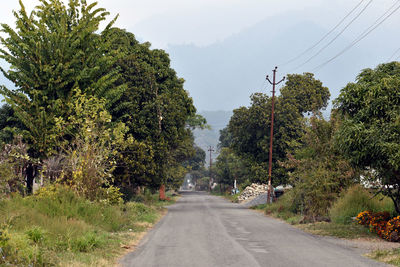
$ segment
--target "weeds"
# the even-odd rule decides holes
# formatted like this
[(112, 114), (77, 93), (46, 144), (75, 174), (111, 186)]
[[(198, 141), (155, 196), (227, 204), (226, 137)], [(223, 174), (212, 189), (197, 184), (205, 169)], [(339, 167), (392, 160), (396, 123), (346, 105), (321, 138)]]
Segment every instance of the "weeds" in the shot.
[[(90, 264), (96, 265), (97, 261), (103, 258), (112, 259), (116, 255), (122, 241), (132, 237), (130, 229), (137, 232), (146, 230), (143, 224), (150, 225), (156, 222), (160, 216), (160, 212), (164, 204), (154, 200), (153, 205), (130, 202), (123, 204), (112, 205), (102, 202), (92, 202), (79, 197), (66, 188), (60, 187), (45, 194), (41, 194), (23, 198), (19, 196), (15, 196), (9, 199), (0, 200), (0, 266), (6, 265), (17, 266), (47, 266), (58, 265), (63, 262), (77, 262), (85, 265)], [(151, 199), (157, 199), (153, 195)]]
[(336, 223), (348, 224), (353, 222), (353, 218), (357, 216), (361, 212), (367, 210), (375, 212), (387, 211), (393, 215), (395, 214), (394, 206), (392, 200), (386, 197), (379, 195), (375, 196), (366, 189), (359, 185), (355, 185), (347, 190), (333, 205), (330, 210), (329, 214), (332, 221)]

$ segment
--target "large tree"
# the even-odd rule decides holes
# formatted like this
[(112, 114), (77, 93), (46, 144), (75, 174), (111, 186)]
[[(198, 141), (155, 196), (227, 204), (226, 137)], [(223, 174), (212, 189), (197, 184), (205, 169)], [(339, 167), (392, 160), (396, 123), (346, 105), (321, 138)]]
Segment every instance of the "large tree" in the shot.
[(341, 152), (335, 145), (335, 134), (340, 123), (337, 117), (336, 112), (332, 112), (330, 122), (319, 116), (312, 116), (308, 121), (305, 134), (302, 138), (303, 145), (292, 153), (288, 154), (288, 159), (280, 165), (287, 169), (289, 176), (289, 181), (293, 188), (291, 191), (292, 205), (292, 211), (304, 214), (307, 220), (315, 221), (321, 218), (327, 217), (329, 208), (343, 190), (358, 180), (359, 174), (349, 163), (343, 156)]
[[(88, 98), (95, 97), (104, 102), (106, 110), (112, 115), (112, 123), (109, 127), (123, 123), (128, 127), (127, 135), (134, 140), (120, 152), (118, 167), (114, 172), (121, 184), (126, 184), (130, 187), (145, 185), (155, 188), (167, 182), (176, 186), (186, 170), (182, 164), (186, 159), (194, 154), (192, 128), (205, 123), (203, 118), (195, 115), (196, 111), (192, 100), (183, 87), (184, 80), (177, 77), (176, 72), (171, 68), (168, 54), (158, 49), (151, 49), (149, 43), (139, 43), (131, 33), (112, 27), (114, 19), (102, 30), (99, 24), (107, 19), (108, 13), (102, 8), (97, 8), (95, 3), (89, 4), (84, 0), (69, 0), (68, 5), (60, 0), (40, 0), (40, 4), (29, 15), (20, 0), (21, 9), (14, 13), (16, 20), (16, 29), (2, 23), (2, 29), (6, 36), (0, 39), (4, 49), (0, 49), (0, 57), (10, 64), (10, 70), (1, 69), (5, 76), (14, 83), (16, 89), (2, 88), (2, 93), (5, 97), (19, 123), (19, 132), (30, 145), (30, 155), (40, 162), (61, 151), (59, 141), (64, 140), (73, 141), (74, 135), (56, 128), (58, 119), (68, 119), (70, 102), (76, 91), (82, 92)], [(6, 124), (1, 134), (8, 139), (10, 124)], [(7, 105), (2, 112), (10, 112)]]
[(359, 74), (355, 83), (349, 83), (346, 87), (342, 89), (340, 96), (335, 100), (335, 106), (342, 115), (343, 122), (337, 136), (337, 141), (340, 148), (351, 162), (356, 166), (369, 170), (373, 180), (378, 179), (382, 186), (382, 192), (393, 200), (397, 212), (400, 214), (400, 62), (391, 62), (393, 63), (382, 64), (373, 69), (365, 69)]
[(51, 143), (48, 137), (53, 133), (54, 119), (59, 116), (64, 116), (67, 111), (67, 104), (73, 93), (73, 90), (78, 88), (86, 94), (106, 98), (109, 106), (121, 97), (123, 86), (114, 86), (118, 76), (118, 70), (111, 68), (115, 59), (108, 52), (111, 42), (102, 36), (111, 28), (112, 22), (99, 34), (99, 24), (106, 19), (108, 12), (101, 8), (96, 8), (96, 3), (88, 5), (85, 0), (70, 0), (67, 7), (61, 0), (42, 1), (29, 15), (20, 0), (20, 10), (14, 13), (16, 24), (15, 30), (10, 25), (2, 24), (2, 30), (6, 35), (0, 39), (4, 48), (0, 50), (0, 58), (4, 59), (10, 66), (8, 70), (1, 68), (4, 76), (14, 83), (16, 89), (3, 88), (2, 92), (8, 102), (12, 107), (16, 116), (23, 125), (26, 131), (23, 132), (25, 139), (30, 143), (34, 157), (45, 158), (53, 152), (55, 144)]
[[(304, 114), (312, 112), (317, 112), (321, 109), (326, 107), (329, 99), (330, 94), (328, 88), (324, 87), (320, 81), (315, 79), (312, 73), (305, 73), (302, 75), (296, 74), (288, 75), (286, 84), (281, 90), (281, 95), (276, 98), (275, 115), (273, 153), (273, 184), (287, 183), (287, 178), (286, 171), (277, 162), (285, 160), (287, 152), (299, 147), (304, 130)], [(261, 93), (251, 95), (251, 105), (248, 107), (242, 107), (235, 110), (228, 126), (228, 132), (231, 136), (231, 146), (236, 154), (251, 162), (251, 172), (254, 181), (261, 182), (266, 182), (268, 165), (268, 158), (270, 131), (270, 117), (272, 99), (266, 95)]]
[[(195, 115), (196, 110), (190, 97), (183, 87), (184, 80), (177, 77), (176, 72), (171, 68), (169, 56), (165, 51), (157, 49), (151, 49), (149, 43), (139, 43), (133, 34), (117, 28), (111, 28), (107, 35), (112, 41), (111, 52), (118, 55), (118, 59), (114, 64), (121, 72), (117, 83), (126, 85), (121, 101), (115, 102), (112, 112), (113, 120), (123, 122), (130, 128), (129, 133), (136, 139), (143, 142), (152, 147), (153, 159), (145, 169), (146, 175), (129, 175), (129, 184), (134, 186), (149, 185), (155, 188), (167, 182), (175, 186), (182, 180), (186, 170), (181, 164), (195, 153), (191, 128), (205, 124), (202, 119)], [(125, 168), (118, 168), (117, 174), (133, 173)]]

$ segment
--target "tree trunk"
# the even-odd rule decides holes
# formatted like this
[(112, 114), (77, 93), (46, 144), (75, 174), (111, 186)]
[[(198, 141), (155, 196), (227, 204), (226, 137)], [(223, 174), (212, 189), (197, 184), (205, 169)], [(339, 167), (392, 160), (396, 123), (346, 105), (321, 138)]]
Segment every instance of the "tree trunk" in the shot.
[(26, 169), (26, 180), (27, 192), (28, 194), (32, 194), (33, 188), (33, 183), (35, 176), (36, 173), (35, 168), (33, 165), (33, 164), (30, 163)]

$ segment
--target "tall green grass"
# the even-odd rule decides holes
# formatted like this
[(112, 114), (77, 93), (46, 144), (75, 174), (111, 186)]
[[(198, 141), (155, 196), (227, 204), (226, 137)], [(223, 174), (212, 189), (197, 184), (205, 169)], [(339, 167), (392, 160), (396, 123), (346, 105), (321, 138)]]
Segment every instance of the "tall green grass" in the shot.
[(331, 220), (336, 223), (345, 224), (351, 223), (353, 220), (352, 218), (357, 216), (361, 212), (367, 210), (375, 212), (382, 211), (387, 211), (393, 215), (395, 214), (395, 210), (394, 205), (391, 199), (387, 197), (380, 195), (375, 196), (368, 190), (359, 185), (354, 185), (341, 195), (337, 200), (332, 206), (329, 212)]
[(132, 230), (142, 230), (139, 222), (155, 223), (159, 215), (156, 208), (142, 203), (130, 203), (118, 205), (111, 205), (106, 203), (92, 202), (79, 197), (66, 188), (58, 188), (54, 193), (23, 198), (18, 195), (8, 199), (0, 200), (0, 266), (7, 265), (16, 266), (39, 266), (58, 265), (66, 254), (72, 255), (92, 252), (97, 249), (104, 249), (111, 246), (119, 246), (118, 235), (114, 234), (119, 231)]
[(295, 203), (294, 202), (293, 191), (290, 190), (284, 194), (280, 197), (279, 197), (277, 201), (271, 204), (265, 205), (265, 213), (284, 220), (290, 223), (291, 224), (297, 224), (302, 220), (303, 216), (297, 212), (297, 207)]

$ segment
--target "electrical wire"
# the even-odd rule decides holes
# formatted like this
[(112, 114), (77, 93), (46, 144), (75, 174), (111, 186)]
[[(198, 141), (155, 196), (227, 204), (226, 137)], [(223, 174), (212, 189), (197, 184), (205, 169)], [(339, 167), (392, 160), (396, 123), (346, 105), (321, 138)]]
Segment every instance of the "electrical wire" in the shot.
[(323, 41), (333, 32), (353, 13), (365, 0), (361, 0), (351, 11), (347, 13), (345, 17), (344, 17), (326, 34), (318, 41), (314, 44), (305, 50), (297, 56), (277, 66), (284, 66), (295, 61), (300, 58), (307, 53), (312, 50), (316, 47)]
[(293, 69), (293, 71), (298, 69), (306, 64), (316, 57), (332, 44), (335, 40), (341, 36), (346, 29), (357, 19), (363, 14), (368, 7), (373, 1), (374, 0), (370, 0), (358, 14), (341, 30), (333, 39), (324, 46), (316, 53), (307, 60)]
[[(319, 70), (329, 63), (331, 62), (351, 48), (362, 40), (378, 27), (390, 17), (397, 11), (400, 9), (400, 5), (395, 8), (396, 4), (400, 3), (400, 0), (399, 0), (394, 4), (380, 17), (369, 27), (354, 40), (351, 44), (347, 46), (337, 54), (328, 60), (314, 68), (313, 71), (314, 72)], [(396, 8), (393, 10), (391, 9)]]
[[(400, 48), (398, 48), (391, 56), (387, 61), (388, 62), (390, 62), (400, 50)], [(397, 61), (397, 58), (396, 59)]]
[(265, 78), (258, 88), (261, 89), (262, 92), (265, 88), (266, 81)]

